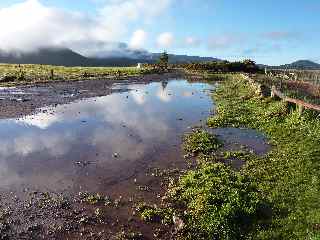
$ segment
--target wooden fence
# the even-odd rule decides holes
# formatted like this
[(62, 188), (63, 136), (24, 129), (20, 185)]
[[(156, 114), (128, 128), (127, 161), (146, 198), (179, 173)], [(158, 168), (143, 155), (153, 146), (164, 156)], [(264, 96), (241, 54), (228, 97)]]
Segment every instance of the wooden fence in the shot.
[[(298, 107), (300, 115), (301, 114), (302, 114), (305, 109), (309, 109), (320, 112), (320, 106), (318, 105), (312, 104), (301, 100), (288, 97), (283, 93), (276, 88), (276, 86), (272, 86), (270, 92), (270, 86), (269, 89), (269, 94), (271, 91), (271, 97), (277, 97), (281, 99), (286, 102), (288, 102), (294, 104)], [(243, 78), (247, 80), (252, 85), (256, 88), (257, 92), (262, 95), (264, 96), (266, 95), (262, 93), (267, 92), (262, 89), (268, 87), (256, 82), (246, 74), (242, 74)]]
[(313, 110), (318, 111), (320, 112), (320, 106), (318, 105), (308, 103), (304, 101), (298, 99), (290, 98), (284, 95), (281, 91), (277, 90), (275, 86), (272, 86), (271, 93), (271, 97), (278, 97), (284, 101), (295, 104), (298, 106), (300, 114), (302, 113), (304, 109), (309, 109)]
[(288, 70), (280, 69), (271, 69), (267, 70), (266, 68), (265, 73), (267, 76), (275, 78), (284, 80), (299, 81), (311, 83), (315, 85), (320, 85), (320, 70), (302, 70), (286, 69)]

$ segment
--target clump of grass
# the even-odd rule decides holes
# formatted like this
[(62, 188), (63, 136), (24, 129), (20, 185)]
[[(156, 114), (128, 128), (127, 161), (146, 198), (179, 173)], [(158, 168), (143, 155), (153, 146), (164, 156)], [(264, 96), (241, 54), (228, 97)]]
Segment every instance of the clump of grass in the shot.
[(170, 207), (162, 208), (155, 206), (151, 206), (147, 204), (143, 203), (140, 203), (136, 208), (136, 209), (140, 214), (143, 221), (151, 223), (161, 223), (167, 225), (168, 225), (172, 224), (174, 212), (175, 211), (171, 208)]
[(200, 153), (208, 154), (216, 150), (223, 145), (222, 144), (214, 135), (213, 135), (204, 130), (196, 130), (190, 134), (187, 134), (184, 138), (184, 144), (183, 146), (185, 151), (190, 154), (195, 155), (199, 154)]
[(83, 202), (87, 203), (91, 205), (104, 204), (105, 206), (109, 205), (113, 204), (112, 203), (111, 199), (107, 196), (103, 196), (98, 193), (94, 194), (92, 194), (85, 192), (79, 192), (79, 196), (82, 202)]
[(183, 176), (176, 187), (170, 189), (169, 194), (173, 202), (177, 202), (186, 207), (185, 216), (187, 223), (187, 230), (184, 239), (245, 239), (256, 227), (260, 226), (264, 219), (268, 219), (262, 211), (268, 206), (259, 192), (256, 184), (254, 180), (243, 176), (238, 172), (233, 171), (231, 168), (221, 163), (206, 164), (196, 170), (190, 172)]
[(138, 232), (130, 231), (122, 231), (120, 232), (115, 236), (115, 240), (142, 240), (143, 238), (143, 237), (142, 233)]

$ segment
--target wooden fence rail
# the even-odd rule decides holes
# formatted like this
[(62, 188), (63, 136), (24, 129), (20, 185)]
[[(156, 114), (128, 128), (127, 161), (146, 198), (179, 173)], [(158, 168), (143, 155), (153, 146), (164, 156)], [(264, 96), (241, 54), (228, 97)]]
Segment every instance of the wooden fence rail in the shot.
[[(320, 106), (318, 105), (312, 104), (301, 100), (288, 97), (284, 94), (281, 91), (277, 90), (276, 86), (272, 86), (271, 91), (271, 97), (277, 97), (281, 99), (286, 102), (288, 102), (296, 105), (298, 107), (300, 115), (305, 109), (309, 109), (320, 112)], [(248, 81), (252, 85), (257, 89), (257, 92), (263, 93), (262, 89), (265, 87), (259, 83), (256, 82), (246, 74), (242, 74), (242, 77)], [(269, 92), (270, 94), (270, 89)]]
[(299, 107), (299, 112), (302, 113), (304, 109), (309, 109), (317, 111), (320, 111), (320, 106), (318, 105), (308, 103), (298, 99), (290, 98), (284, 95), (281, 91), (277, 90), (275, 86), (272, 86), (271, 92), (271, 96), (274, 97), (276, 96), (280, 98), (284, 101), (289, 102), (295, 104)]

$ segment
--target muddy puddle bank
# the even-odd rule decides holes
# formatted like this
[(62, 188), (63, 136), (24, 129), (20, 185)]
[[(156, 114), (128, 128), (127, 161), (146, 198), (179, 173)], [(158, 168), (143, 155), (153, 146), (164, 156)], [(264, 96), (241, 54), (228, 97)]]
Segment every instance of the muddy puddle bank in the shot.
[[(158, 177), (160, 169), (171, 169), (171, 175), (187, 168), (181, 149), (181, 135), (195, 125), (203, 125), (210, 112), (213, 103), (210, 94), (214, 87), (205, 83), (189, 83), (183, 79), (150, 83), (118, 84), (111, 86), (109, 95), (80, 100), (70, 103), (47, 108), (42, 108), (35, 114), (16, 119), (8, 119), (0, 120), (0, 190), (1, 201), (0, 232), (4, 239), (114, 239), (115, 235), (123, 229), (129, 230), (128, 224), (133, 231), (142, 232), (144, 239), (154, 239), (154, 232), (160, 232), (158, 239), (170, 239), (170, 227), (160, 230), (161, 226), (144, 224), (135, 213), (134, 206), (139, 201), (146, 200), (150, 203), (156, 203), (165, 189)], [(167, 174), (162, 172), (162, 177)]]
[(253, 154), (258, 156), (262, 156), (267, 154), (273, 148), (269, 143), (269, 139), (262, 133), (258, 131), (253, 129), (244, 128), (240, 128), (226, 127), (228, 128), (223, 128), (207, 129), (208, 132), (215, 135), (223, 144), (223, 148), (219, 150), (224, 154), (222, 162), (228, 165), (237, 170), (240, 170), (246, 163), (243, 155), (249, 154)]
[(24, 85), (13, 87), (0, 87), (0, 119), (21, 117), (29, 114), (33, 114), (40, 108), (48, 106), (53, 106), (70, 103), (76, 100), (107, 95), (111, 94), (118, 89), (112, 90), (113, 85), (127, 85), (131, 83), (140, 83), (145, 84), (145, 83), (165, 81), (171, 79), (181, 79), (184, 75), (179, 72), (169, 72), (171, 73), (159, 74), (152, 74), (126, 78), (103, 79), (75, 81), (59, 81), (29, 85)]
[[(213, 105), (209, 94), (212, 89), (210, 85), (199, 83), (191, 84), (185, 81), (174, 80), (168, 82), (114, 86), (111, 90), (115, 92), (107, 96), (87, 99), (55, 107), (43, 108), (36, 114), (16, 119), (0, 120), (1, 149), (0, 154), (3, 171), (1, 175), (0, 187), (25, 186), (49, 187), (58, 190), (72, 188), (79, 190), (86, 187), (95, 191), (100, 190), (96, 184), (98, 176), (104, 176), (104, 183), (118, 182), (132, 176), (146, 163), (154, 162), (153, 158), (168, 154), (171, 150), (180, 151), (181, 136), (191, 125), (198, 124), (210, 114), (208, 110)], [(90, 185), (90, 180), (95, 183)]]
[[(216, 85), (197, 82), (192, 83), (185, 80), (164, 80), (153, 82), (113, 83), (102, 89), (99, 95), (86, 98), (93, 92), (83, 88), (78, 89), (61, 87), (59, 92), (55, 86), (53, 91), (61, 97), (63, 104), (54, 104), (49, 107), (37, 108), (36, 113), (22, 117), (0, 120), (0, 239), (92, 239), (173, 239), (175, 229), (174, 225), (148, 224), (142, 221), (136, 208), (138, 203), (158, 204), (166, 189), (167, 184), (173, 178), (182, 174), (188, 167), (181, 148), (183, 134), (191, 131), (194, 126), (204, 127), (213, 105), (211, 94)], [(245, 147), (260, 155), (267, 153), (270, 149), (264, 136), (253, 130), (246, 129), (220, 128), (222, 129), (206, 129), (223, 141), (227, 150), (236, 151)], [(40, 99), (46, 96), (50, 96), (39, 105), (57, 100), (47, 85), (26, 88), (21, 92), (17, 89), (10, 89), (11, 93), (16, 91), (18, 98), (21, 94), (26, 98), (31, 94), (32, 101), (16, 101), (17, 105), (34, 103), (36, 94)]]
[(230, 128), (224, 128), (208, 129), (209, 132), (216, 135), (220, 140), (224, 142), (224, 149), (231, 151), (237, 151), (241, 150), (246, 149), (257, 155), (261, 156), (267, 154), (271, 150), (271, 146), (268, 142), (268, 138), (265, 135), (258, 131), (253, 129), (239, 128), (234, 128), (228, 127)]

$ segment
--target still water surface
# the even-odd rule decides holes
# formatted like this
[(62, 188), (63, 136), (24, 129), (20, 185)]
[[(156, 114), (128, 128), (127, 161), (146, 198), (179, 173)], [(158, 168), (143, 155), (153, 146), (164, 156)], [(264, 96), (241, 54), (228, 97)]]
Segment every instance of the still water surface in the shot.
[(51, 108), (41, 109), (37, 114), (18, 119), (0, 120), (0, 189), (29, 188), (44, 190), (89, 189), (93, 191), (102, 190), (115, 183), (133, 177), (140, 171), (147, 168), (151, 163), (164, 161), (174, 163), (177, 159), (181, 159), (181, 136), (193, 126), (201, 124), (208, 116), (213, 103), (210, 94), (215, 86), (204, 83), (190, 83), (184, 80), (174, 80), (166, 82), (160, 82), (147, 84), (115, 85), (115, 89), (122, 90), (107, 96), (87, 99)]

